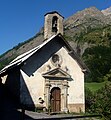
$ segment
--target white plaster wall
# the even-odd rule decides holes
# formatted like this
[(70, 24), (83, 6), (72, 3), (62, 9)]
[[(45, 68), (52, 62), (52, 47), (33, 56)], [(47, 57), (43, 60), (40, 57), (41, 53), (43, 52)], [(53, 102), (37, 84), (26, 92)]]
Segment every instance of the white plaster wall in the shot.
[[(66, 70), (66, 66), (68, 69), (68, 74), (70, 74), (72, 79), (74, 80), (70, 81), (69, 80), (69, 85), (68, 92), (69, 96), (68, 97), (68, 104), (77, 104), (81, 103), (84, 104), (84, 74), (81, 69), (77, 62), (68, 54), (67, 50), (63, 47), (57, 52), (56, 53), (60, 55), (62, 59), (61, 70), (62, 68), (65, 72)], [(38, 98), (41, 97), (44, 99), (44, 84), (45, 80), (42, 76), (42, 74), (47, 72), (49, 70), (48, 65), (50, 65), (51, 69), (57, 68), (52, 64), (51, 60), (51, 56), (44, 64), (33, 73), (34, 74), (30, 76), (25, 73), (25, 69), (30, 69), (24, 66), (21, 71), (21, 101), (27, 103), (29, 103), (28, 97), (25, 92), (24, 90), (23, 83), (23, 79), (25, 83), (30, 92), (30, 94), (33, 100), (34, 104), (39, 104)], [(30, 61), (28, 64), (32, 65), (31, 64), (30, 62), (34, 60), (30, 60)], [(31, 66), (30, 67), (31, 69)], [(45, 103), (44, 104), (45, 106)]]
[(62, 48), (58, 53), (62, 55), (63, 61), (62, 69), (66, 70), (64, 69), (66, 65), (69, 70), (68, 69), (68, 73), (72, 76), (71, 77), (73, 80), (70, 82), (69, 83), (68, 94), (69, 92), (68, 101), (69, 104), (84, 103), (84, 74), (81, 69), (77, 62), (72, 58), (64, 48)]
[[(39, 101), (40, 96), (42, 99), (44, 96), (44, 80), (40, 73), (36, 72), (31, 76), (28, 76), (23, 70), (19, 71), (21, 72), (21, 78), (20, 76), (21, 86), (21, 97), (20, 95), (21, 99), (21, 102), (25, 104), (32, 104), (30, 100), (30, 97), (31, 97), (35, 105), (40, 104)], [(29, 91), (28, 91), (30, 94), (30, 96), (27, 95), (27, 93), (24, 87), (23, 81), (24, 83), (25, 81), (25, 84), (27, 87)]]
[[(64, 47), (62, 47), (56, 54), (62, 55), (61, 56), (62, 60), (61, 69), (64, 69), (62, 70), (66, 71), (66, 66), (68, 69), (68, 74), (70, 74), (72, 79), (74, 80), (70, 81), (69, 80), (69, 85), (68, 92), (69, 96), (68, 97), (68, 104), (70, 104), (83, 103), (84, 105), (84, 72), (83, 74), (82, 70), (78, 64), (68, 53)], [(50, 65), (52, 70), (53, 69), (55, 68), (51, 62), (50, 58), (40, 69), (37, 70), (41, 73), (45, 73), (46, 71), (47, 70), (48, 70), (47, 66)]]
[(63, 58), (63, 69), (66, 65), (69, 70), (68, 72), (71, 76), (73, 80), (74, 81), (69, 82), (69, 87), (68, 91), (69, 95), (68, 98), (68, 102), (69, 104), (80, 103), (84, 103), (84, 74), (81, 69), (77, 62), (70, 56), (69, 55), (67, 51), (63, 48), (60, 50), (61, 55), (65, 56)]

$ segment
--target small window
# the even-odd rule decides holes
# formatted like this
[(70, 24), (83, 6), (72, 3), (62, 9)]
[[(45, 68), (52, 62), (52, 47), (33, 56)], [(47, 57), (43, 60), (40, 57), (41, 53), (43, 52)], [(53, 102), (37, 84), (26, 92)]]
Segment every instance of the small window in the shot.
[(56, 54), (54, 54), (51, 59), (52, 64), (57, 67), (60, 67), (62, 63), (62, 57), (60, 55)]
[(56, 54), (52, 56), (52, 60), (54, 64), (55, 63), (59, 62), (59, 56)]
[(54, 16), (52, 20), (52, 32), (53, 32), (57, 33), (57, 23), (58, 19), (57, 16)]

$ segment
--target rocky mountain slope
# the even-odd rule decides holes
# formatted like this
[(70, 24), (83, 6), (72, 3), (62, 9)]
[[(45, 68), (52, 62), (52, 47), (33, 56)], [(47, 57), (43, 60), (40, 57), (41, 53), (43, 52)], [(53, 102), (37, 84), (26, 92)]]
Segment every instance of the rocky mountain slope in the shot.
[(110, 7), (106, 9), (101, 11), (105, 16), (111, 15), (111, 7)]
[(87, 33), (89, 29), (91, 29), (100, 28), (109, 24), (111, 24), (111, 20), (110, 22), (111, 19), (107, 18), (107, 16), (102, 13), (104, 12), (102, 12), (96, 8), (94, 7), (90, 7), (92, 8), (86, 8), (85, 10), (77, 12), (77, 13), (72, 16), (71, 16), (64, 21), (65, 34), (70, 36), (73, 37), (79, 33), (83, 32)]
[[(80, 53), (78, 54), (82, 55), (84, 53), (85, 49), (91, 46), (93, 44), (91, 43), (90, 45), (89, 41), (83, 41), (85, 42), (81, 45), (79, 41), (80, 41), (83, 36), (84, 35), (88, 34), (92, 31), (98, 29), (102, 29), (102, 34), (106, 33), (105, 32), (105, 27), (111, 25), (111, 17), (109, 17), (110, 15), (110, 8), (105, 10), (103, 10), (101, 11), (94, 7), (89, 7), (91, 8), (87, 8), (81, 11), (79, 11), (75, 14), (64, 20), (64, 36), (66, 39), (76, 52), (78, 52), (78, 49), (81, 49)], [(43, 27), (40, 32), (35, 35), (34, 37), (22, 43), (20, 43), (12, 49), (8, 51), (2, 55), (0, 57), (0, 69), (4, 67), (7, 64), (13, 59), (17, 56), (29, 50), (43, 42), (44, 38), (43, 37)], [(96, 44), (95, 42), (93, 45)]]

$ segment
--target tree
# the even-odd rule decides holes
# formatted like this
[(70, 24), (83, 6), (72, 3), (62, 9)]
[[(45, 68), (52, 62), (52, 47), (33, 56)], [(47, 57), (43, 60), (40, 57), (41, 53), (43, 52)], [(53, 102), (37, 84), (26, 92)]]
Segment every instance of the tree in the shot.
[(89, 88), (85, 87), (85, 106), (86, 112), (91, 112), (91, 105), (92, 105), (94, 101), (94, 97), (93, 93)]
[(87, 48), (84, 53), (83, 56), (83, 58), (85, 62), (89, 69), (90, 69), (91, 73), (88, 79), (90, 79), (90, 81), (101, 82), (102, 82), (106, 79), (103, 79), (109, 72), (111, 68), (111, 47), (101, 46), (95, 46), (91, 48)]
[(105, 120), (110, 120), (111, 118), (111, 83), (106, 83), (108, 84), (104, 84), (106, 85), (95, 93), (92, 101), (93, 101), (89, 109), (90, 109), (90, 113), (96, 113), (102, 115)]

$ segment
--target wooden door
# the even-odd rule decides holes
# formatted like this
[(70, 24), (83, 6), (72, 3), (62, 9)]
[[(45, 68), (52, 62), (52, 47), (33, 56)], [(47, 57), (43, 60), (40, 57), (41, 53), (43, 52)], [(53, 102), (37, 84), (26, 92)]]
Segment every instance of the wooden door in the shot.
[(51, 111), (54, 112), (59, 112), (61, 108), (61, 97), (60, 92), (61, 94), (60, 88), (56, 87), (52, 89), (51, 92)]

